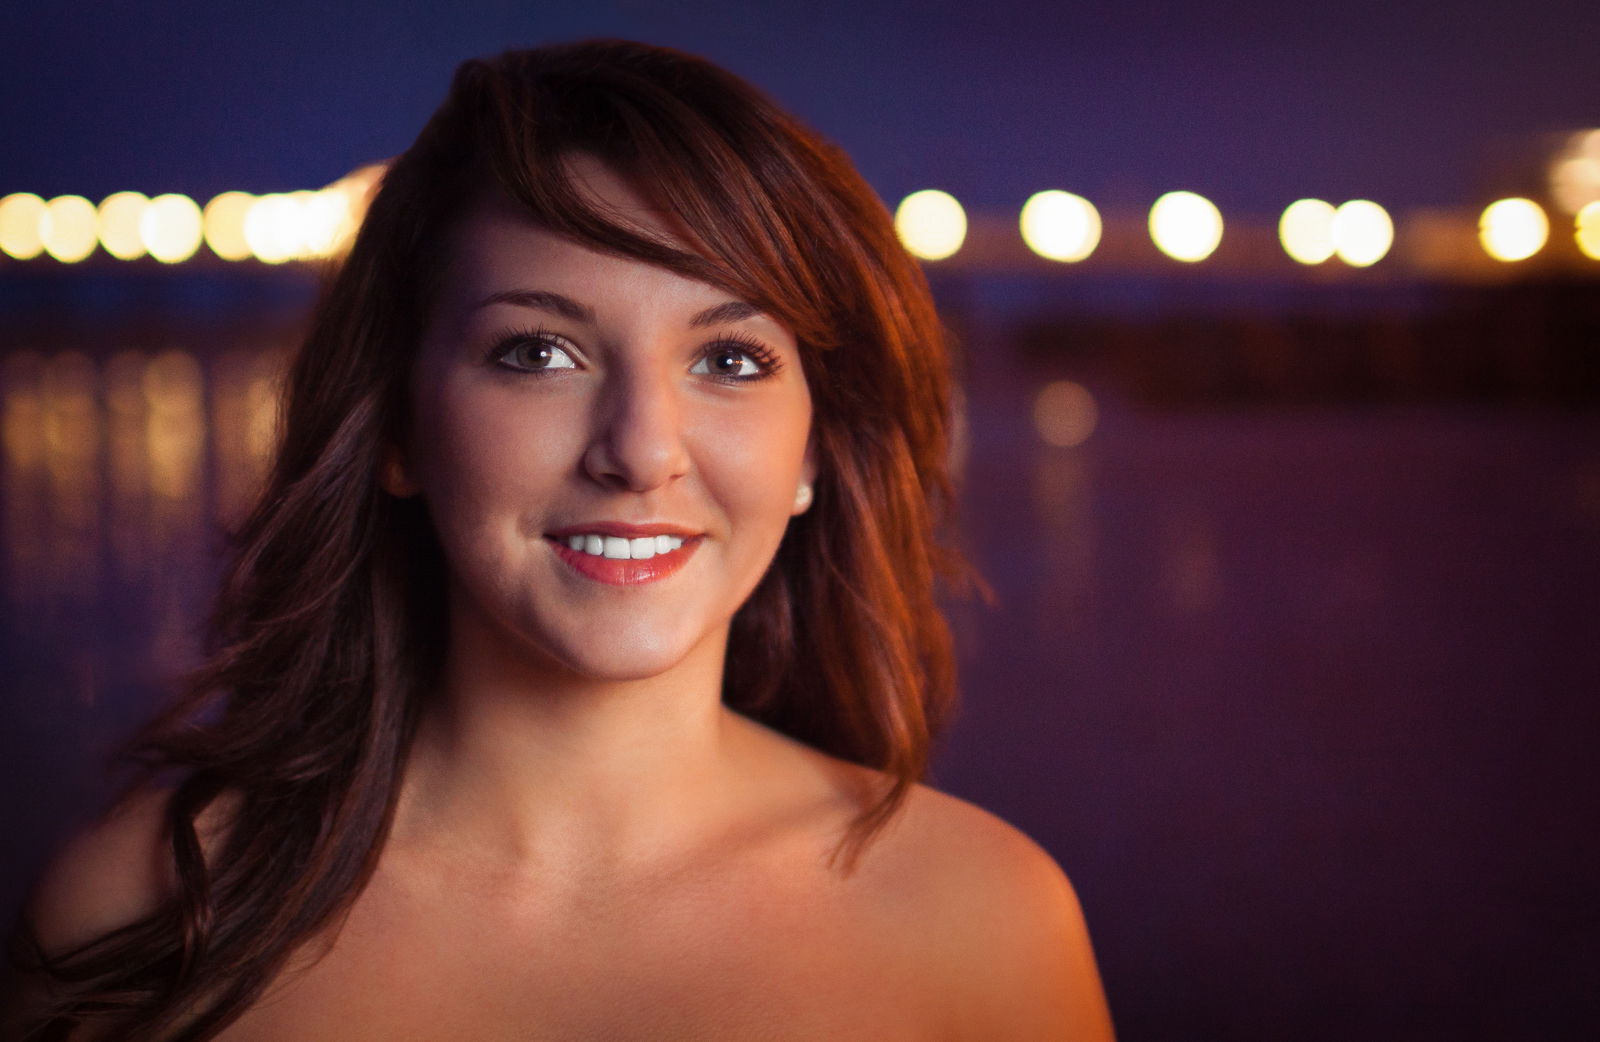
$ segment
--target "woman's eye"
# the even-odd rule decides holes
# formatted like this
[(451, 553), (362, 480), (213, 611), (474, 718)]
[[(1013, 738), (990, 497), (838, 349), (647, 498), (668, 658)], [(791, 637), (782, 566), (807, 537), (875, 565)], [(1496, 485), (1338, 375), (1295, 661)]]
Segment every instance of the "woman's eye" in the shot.
[(736, 346), (721, 345), (710, 350), (690, 369), (692, 373), (735, 379), (750, 379), (768, 375), (768, 368), (748, 350)]
[(542, 335), (514, 337), (500, 344), (495, 353), (495, 360), (505, 367), (521, 371), (538, 372), (552, 370), (577, 368), (576, 362), (571, 354), (555, 337)]

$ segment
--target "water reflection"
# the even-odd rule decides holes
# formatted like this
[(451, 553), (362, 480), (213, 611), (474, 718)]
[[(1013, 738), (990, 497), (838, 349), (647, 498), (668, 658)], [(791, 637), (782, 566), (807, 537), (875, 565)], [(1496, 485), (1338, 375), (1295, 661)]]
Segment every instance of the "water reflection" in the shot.
[(99, 564), (100, 457), (103, 425), (97, 398), (97, 370), (87, 356), (71, 351), (47, 359), (28, 351), (6, 359), (5, 425), (7, 461), (17, 493), (7, 495), (7, 538), (14, 546), (10, 589), (13, 607), (56, 617), (65, 609), (89, 601)]
[(178, 351), (166, 351), (149, 360), (143, 370), (141, 387), (147, 408), (145, 429), (153, 513), (158, 522), (181, 526), (198, 516), (197, 495), (206, 432), (202, 402), (202, 378), (197, 360)]
[(49, 530), (45, 472), (46, 448), (44, 406), (41, 393), (43, 359), (34, 352), (19, 352), (6, 358), (4, 370), (4, 445), (7, 465), (5, 505), (4, 547), (8, 557), (7, 606), (19, 618), (28, 592), (38, 590), (41, 577), (48, 572), (45, 536)]
[[(81, 352), (14, 351), (1, 364), (5, 471), (0, 490), (4, 527), (0, 537), (8, 616), (29, 621), (28, 637), (76, 649), (77, 672), (88, 677), (114, 672), (169, 677), (193, 663), (196, 625), (217, 545), (218, 523), (236, 520), (258, 488), (275, 438), (281, 351), (239, 349), (223, 354), (208, 369), (194, 353), (170, 348), (151, 352), (122, 349), (100, 363)], [(130, 663), (120, 646), (136, 635), (140, 651)], [(86, 700), (97, 697), (93, 681), (79, 685)], [(86, 641), (86, 629), (106, 639)]]
[(217, 517), (226, 524), (238, 520), (262, 482), (278, 432), (278, 408), (282, 359), (278, 355), (236, 350), (224, 354), (213, 369), (213, 416)]
[(117, 577), (126, 583), (145, 579), (152, 557), (146, 518), (149, 480), (148, 454), (145, 439), (147, 404), (142, 388), (146, 359), (142, 353), (125, 350), (113, 356), (107, 364), (105, 378), (105, 395), (109, 433), (108, 467), (110, 482), (108, 534)]
[(1095, 606), (1095, 565), (1097, 541), (1091, 472), (1085, 454), (1075, 449), (1050, 448), (1036, 454), (1032, 477), (1032, 500), (1038, 520), (1037, 530), (1046, 534), (1039, 546), (1042, 573), (1035, 588), (1037, 599), (1030, 616), (1041, 637), (1059, 637), (1076, 632), (1088, 624)]
[(1164, 520), (1161, 553), (1161, 577), (1164, 599), (1178, 616), (1184, 618), (1205, 617), (1216, 610), (1221, 597), (1223, 578), (1215, 519), (1194, 509), (1173, 510)]

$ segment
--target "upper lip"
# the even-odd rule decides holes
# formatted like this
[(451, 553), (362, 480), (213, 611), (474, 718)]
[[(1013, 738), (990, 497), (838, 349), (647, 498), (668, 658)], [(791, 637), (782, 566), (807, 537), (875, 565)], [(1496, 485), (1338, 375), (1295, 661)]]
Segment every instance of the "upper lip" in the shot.
[(582, 523), (546, 531), (546, 537), (561, 539), (574, 535), (597, 535), (632, 539), (665, 535), (687, 539), (699, 535), (697, 531), (682, 526), (664, 523), (636, 524), (617, 521), (595, 521)]

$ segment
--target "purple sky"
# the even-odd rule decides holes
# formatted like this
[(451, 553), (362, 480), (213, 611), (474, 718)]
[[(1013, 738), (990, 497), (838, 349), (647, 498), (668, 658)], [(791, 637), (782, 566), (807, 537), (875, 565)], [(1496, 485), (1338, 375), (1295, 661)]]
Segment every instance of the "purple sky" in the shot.
[(264, 191), (321, 186), (354, 166), (401, 151), (437, 102), (457, 60), (511, 46), (593, 35), (623, 35), (692, 49), (747, 75), (847, 149), (886, 198), (926, 185), (950, 188), (977, 209), (1012, 210), (1039, 187), (1070, 188), (1111, 207), (1141, 208), (1162, 191), (1186, 187), (1209, 195), (1227, 210), (1272, 215), (1297, 196), (1372, 197), (1392, 208), (1481, 204), (1490, 190), (1532, 188), (1515, 176), (1538, 135), (1600, 123), (1600, 8), (1590, 0), (1319, 4), (1258, 0), (1159, 4), (991, 2), (749, 4), (719, 0), (536, 3), (487, 0), (450, 4), (287, 0), (247, 5), (204, 0), (8, 2), (0, 9), (0, 191), (77, 192), (95, 197), (123, 188), (208, 195), (227, 188)]

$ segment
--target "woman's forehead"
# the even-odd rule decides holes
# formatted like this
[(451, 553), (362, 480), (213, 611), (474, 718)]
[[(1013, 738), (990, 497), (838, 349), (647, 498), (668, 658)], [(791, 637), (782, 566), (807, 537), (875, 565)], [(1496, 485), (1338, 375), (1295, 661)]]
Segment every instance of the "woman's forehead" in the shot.
[(601, 320), (650, 314), (695, 325), (753, 322), (772, 326), (771, 333), (788, 338), (794, 335), (780, 319), (734, 292), (641, 259), (604, 250), (545, 227), (525, 210), (504, 199), (485, 199), (466, 213), (454, 231), (452, 247), (433, 328), (454, 330), (485, 315), (499, 315), (504, 308), (533, 309), (591, 326)]
[(457, 227), (445, 279), (444, 308), (455, 310), (475, 307), (487, 297), (534, 290), (554, 292), (576, 299), (649, 290), (674, 297), (727, 297), (723, 290), (639, 259), (602, 250), (567, 235), (550, 230), (528, 214), (508, 205), (474, 208)]

